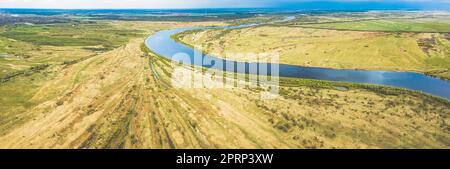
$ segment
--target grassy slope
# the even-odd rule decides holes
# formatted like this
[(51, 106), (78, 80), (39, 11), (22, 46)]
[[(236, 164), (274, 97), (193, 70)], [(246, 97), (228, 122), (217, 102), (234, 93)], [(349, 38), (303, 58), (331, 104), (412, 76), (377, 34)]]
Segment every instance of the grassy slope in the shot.
[(450, 23), (444, 22), (439, 22), (427, 20), (408, 20), (393, 19), (389, 20), (380, 20), (362, 21), (334, 23), (312, 24), (310, 25), (306, 24), (301, 26), (304, 27), (315, 28), (336, 29), (348, 30), (371, 31), (380, 31), (403, 32), (450, 32)]
[(75, 24), (63, 23), (61, 24), (39, 25), (10, 25), (2, 26), (0, 30), (0, 54), (5, 54), (8, 56), (0, 58), (0, 77), (3, 78), (37, 65), (44, 64), (59, 64), (89, 57), (98, 53), (110, 50), (126, 43), (130, 37), (134, 37), (139, 36), (143, 32), (131, 29), (118, 29), (111, 25), (106, 23), (95, 24), (91, 23)]
[(65, 46), (91, 46), (102, 45), (106, 47), (116, 47), (127, 41), (127, 37), (134, 36), (142, 32), (127, 30), (119, 30), (106, 24), (88, 23), (77, 24), (63, 23), (64, 24), (41, 25), (18, 25), (10, 26), (12, 25), (5, 26), (4, 31), (0, 34), (2, 36), (26, 42), (29, 42), (38, 45)]

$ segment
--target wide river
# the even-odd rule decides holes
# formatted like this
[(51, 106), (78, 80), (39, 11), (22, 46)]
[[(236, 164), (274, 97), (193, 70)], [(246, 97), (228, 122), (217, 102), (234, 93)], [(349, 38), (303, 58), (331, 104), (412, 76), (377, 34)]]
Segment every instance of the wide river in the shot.
[[(442, 79), (436, 78), (419, 73), (407, 72), (378, 71), (360, 70), (344, 70), (324, 68), (320, 68), (297, 66), (293, 65), (279, 64), (279, 77), (286, 77), (303, 78), (312, 79), (348, 82), (384, 85), (405, 88), (424, 92), (450, 99), (450, 82)], [(188, 46), (178, 42), (171, 38), (172, 35), (181, 32), (194, 29), (206, 28), (208, 27), (189, 27), (187, 28), (181, 28), (159, 31), (149, 37), (145, 42), (146, 46), (151, 50), (157, 54), (170, 59), (176, 54), (181, 53), (187, 54), (193, 62), (194, 59), (194, 53), (202, 53)], [(257, 63), (246, 63), (227, 60), (212, 56), (203, 54), (195, 57), (201, 56), (203, 60), (208, 60), (209, 65), (200, 62), (192, 63), (196, 65), (210, 68), (216, 63), (223, 63), (224, 67), (227, 65), (235, 65), (242, 64), (246, 65), (246, 69), (244, 71), (240, 70), (234, 70), (235, 72), (242, 73), (254, 73), (249, 71), (248, 67)], [(229, 29), (252, 26), (254, 25), (242, 25), (240, 26), (229, 26), (223, 27)]]

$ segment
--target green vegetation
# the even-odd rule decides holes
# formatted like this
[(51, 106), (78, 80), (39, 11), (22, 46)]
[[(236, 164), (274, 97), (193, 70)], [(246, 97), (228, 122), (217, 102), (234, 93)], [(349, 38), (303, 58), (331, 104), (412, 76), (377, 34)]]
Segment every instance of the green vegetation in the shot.
[(29, 42), (35, 45), (67, 46), (102, 46), (109, 49), (117, 47), (127, 42), (129, 37), (138, 37), (143, 32), (128, 30), (124, 30), (114, 29), (111, 25), (94, 23), (90, 24), (66, 23), (64, 24), (40, 25), (23, 25), (5, 26), (0, 34), (0, 36), (25, 42)]
[[(26, 121), (31, 119), (27, 114), (29, 111), (31, 109), (42, 100), (36, 99), (32, 99), (35, 95), (46, 82), (56, 75), (55, 73), (50, 71), (44, 71), (47, 65), (42, 66), (36, 67), (31, 69), (19, 72), (21, 74), (16, 74), (15, 77), (5, 78), (1, 79), (0, 84), (0, 93), (2, 97), (0, 97), (0, 125), (2, 129), (0, 132), (1, 135), (4, 131), (3, 129), (13, 127)], [(49, 92), (45, 95), (48, 97), (55, 97), (55, 92)]]
[(0, 27), (0, 62), (0, 78), (4, 79), (8, 79), (22, 73), (28, 69), (44, 64), (69, 64), (92, 56), (96, 54), (111, 50), (127, 43), (130, 38), (138, 37), (143, 35), (143, 31), (131, 29), (119, 29), (114, 25), (106, 23), (91, 23), (93, 22), (84, 23), (75, 22), (73, 23), (61, 23), (53, 24), (31, 25), (22, 24), (14, 25), (5, 25)]
[(269, 15), (267, 16), (260, 16), (247, 18), (237, 19), (232, 20), (227, 22), (228, 24), (233, 25), (254, 24), (268, 23), (281, 20), (285, 17), (281, 15), (280, 16), (276, 15)]
[(442, 22), (430, 20), (402, 20), (396, 19), (398, 20), (379, 20), (361, 21), (357, 21), (337, 22), (331, 23), (309, 24), (301, 25), (301, 27), (310, 28), (330, 29), (341, 30), (369, 31), (374, 31), (397, 32), (450, 32), (450, 23), (446, 22)]
[[(410, 90), (402, 88), (393, 87), (376, 85), (368, 84), (362, 84), (343, 82), (326, 81), (320, 80), (305, 79), (293, 78), (280, 78), (280, 85), (284, 87), (296, 87), (303, 86), (312, 88), (329, 89), (339, 90), (339, 88), (345, 88), (344, 92), (345, 91), (351, 89), (357, 89), (370, 91), (382, 95), (395, 96), (404, 95), (408, 95), (425, 98), (429, 100), (433, 100), (433, 102), (438, 102), (450, 107), (450, 101), (447, 99), (435, 96), (425, 93), (417, 91)], [(287, 94), (282, 91), (282, 95)]]
[(141, 51), (145, 54), (147, 54), (151, 52), (148, 48), (145, 43), (142, 43), (140, 46)]
[(42, 64), (40, 65), (34, 66), (26, 70), (18, 71), (5, 77), (0, 78), (0, 83), (2, 83), (10, 80), (15, 77), (23, 75), (28, 76), (32, 74), (36, 73), (47, 68), (50, 65), (46, 64)]

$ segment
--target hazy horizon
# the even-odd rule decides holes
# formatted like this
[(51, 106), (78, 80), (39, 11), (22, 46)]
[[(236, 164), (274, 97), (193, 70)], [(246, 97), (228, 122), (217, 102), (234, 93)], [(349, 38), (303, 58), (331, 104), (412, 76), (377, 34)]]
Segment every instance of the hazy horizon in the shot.
[(395, 0), (391, 1), (375, 0), (323, 0), (319, 1), (303, 0), (243, 0), (183, 0), (150, 1), (142, 0), (124, 0), (120, 1), (100, 0), (67, 0), (63, 1), (49, 0), (6, 0), (1, 2), (0, 3), (0, 8), (7, 9), (206, 9), (210, 8), (212, 9), (243, 8), (277, 8), (300, 9), (315, 9), (319, 10), (324, 9), (362, 10), (377, 9), (410, 9), (433, 10), (446, 10), (450, 9), (450, 0), (445, 0), (432, 1), (430, 0)]

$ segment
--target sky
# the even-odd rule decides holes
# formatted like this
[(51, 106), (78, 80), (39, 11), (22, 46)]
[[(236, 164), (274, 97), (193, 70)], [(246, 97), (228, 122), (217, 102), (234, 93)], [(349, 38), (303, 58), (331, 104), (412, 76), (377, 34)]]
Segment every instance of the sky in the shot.
[(317, 1), (311, 0), (0, 0), (0, 8), (47, 8), (70, 9), (156, 9), (179, 8), (250, 8), (273, 7), (322, 8), (328, 7), (343, 8), (403, 8), (438, 9), (450, 9), (450, 0), (321, 0)]

